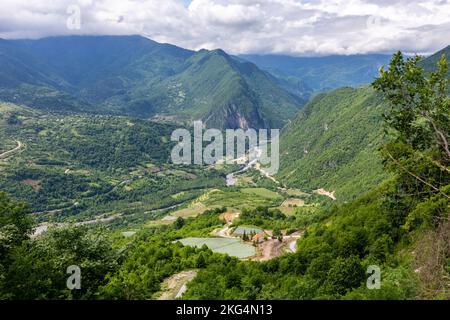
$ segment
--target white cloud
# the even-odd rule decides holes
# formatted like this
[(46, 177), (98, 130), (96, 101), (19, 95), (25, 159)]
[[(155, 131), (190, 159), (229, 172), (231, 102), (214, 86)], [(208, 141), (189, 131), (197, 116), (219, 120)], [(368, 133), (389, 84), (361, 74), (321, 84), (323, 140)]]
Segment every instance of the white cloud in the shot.
[[(208, 48), (222, 48), (232, 53), (278, 53), (301, 54), (348, 54), (378, 52), (391, 52), (399, 49), (411, 52), (430, 53), (449, 44), (450, 24), (450, 0), (444, 0), (307, 0), (191, 0), (92, 0), (2, 0), (0, 15), (0, 38), (33, 38), (56, 35), (79, 34), (141, 34), (162, 42), (167, 42), (193, 49)], [(78, 31), (66, 28), (68, 16), (67, 9), (71, 4), (79, 6), (81, 13), (81, 27)]]

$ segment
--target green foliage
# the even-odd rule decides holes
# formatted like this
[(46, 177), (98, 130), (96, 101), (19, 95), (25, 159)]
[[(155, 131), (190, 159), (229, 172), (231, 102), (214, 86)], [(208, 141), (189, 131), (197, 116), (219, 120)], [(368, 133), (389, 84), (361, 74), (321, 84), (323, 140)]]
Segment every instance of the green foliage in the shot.
[(327, 94), (318, 95), (309, 102), (304, 109), (281, 133), (280, 150), (281, 156), (279, 178), (289, 186), (306, 190), (314, 190), (323, 188), (329, 191), (336, 191), (336, 199), (341, 202), (354, 199), (370, 190), (388, 177), (381, 164), (381, 157), (377, 151), (384, 142), (381, 115), (386, 109), (386, 105), (379, 96), (370, 88), (353, 89), (349, 88), (342, 88)]
[(182, 228), (177, 228), (176, 221), (173, 226), (176, 231), (166, 233), (167, 237), (172, 240), (179, 239), (186, 237), (197, 237), (208, 236), (215, 229), (222, 226), (225, 223), (219, 219), (219, 214), (226, 212), (226, 208), (224, 207), (204, 211), (202, 214), (195, 218), (190, 218), (186, 219)]
[(183, 218), (182, 217), (178, 217), (175, 222), (174, 224), (174, 228), (177, 229), (177, 230), (182, 228), (185, 224), (185, 222)]
[[(396, 235), (397, 240), (406, 233), (411, 237), (419, 235), (416, 246), (425, 252), (426, 261), (421, 260), (420, 255), (415, 255), (413, 265), (418, 265), (419, 291), (418, 295), (437, 298), (448, 297), (448, 273), (445, 269), (450, 255), (448, 249), (439, 249), (447, 241), (442, 235), (448, 223), (450, 199), (450, 153), (449, 149), (450, 129), (450, 108), (448, 64), (444, 53), (437, 62), (437, 67), (430, 70), (429, 63), (438, 60), (436, 55), (420, 64), (420, 57), (404, 59), (399, 51), (393, 58), (387, 70), (381, 70), (380, 78), (374, 82), (374, 87), (384, 94), (390, 105), (390, 110), (385, 116), (388, 127), (393, 131), (394, 139), (382, 149), (386, 168), (397, 175), (394, 193), (388, 198), (388, 206), (391, 210), (390, 219), (395, 227), (401, 226), (400, 232)], [(431, 233), (431, 245), (421, 238)], [(431, 72), (425, 73), (421, 65), (424, 65)], [(437, 244), (438, 248), (434, 248), (433, 242)]]
[(0, 299), (8, 298), (10, 295), (6, 289), (5, 291), (5, 283), (8, 273), (7, 271), (9, 267), (14, 259), (14, 250), (27, 240), (32, 230), (33, 222), (28, 215), (29, 211), (28, 207), (22, 203), (18, 203), (12, 200), (4, 193), (0, 191)]
[[(114, 271), (118, 265), (119, 253), (113, 249), (110, 241), (106, 235), (100, 231), (90, 232), (80, 228), (70, 228), (66, 229), (56, 229), (48, 233), (41, 239), (25, 242), (14, 250), (12, 263), (7, 268), (4, 288), (11, 299), (94, 299), (99, 286), (105, 283), (105, 278), (107, 274)], [(67, 268), (73, 265), (79, 266), (81, 271), (81, 290), (67, 290), (66, 281), (69, 276), (66, 272)]]
[(354, 288), (356, 288), (360, 286), (361, 281), (364, 277), (365, 271), (362, 267), (359, 258), (354, 256), (351, 256), (347, 258), (338, 258), (334, 261), (333, 265), (329, 270), (327, 274), (326, 279), (324, 283), (323, 288), (324, 293), (337, 296), (342, 295)]
[[(422, 150), (430, 149), (431, 145), (436, 145), (448, 149), (447, 137), (450, 126), (450, 99), (447, 95), (449, 81), (446, 76), (448, 71), (448, 65), (444, 54), (438, 64), (438, 70), (430, 73), (426, 78), (422, 68), (417, 65), (421, 58), (417, 56), (405, 60), (399, 51), (393, 58), (387, 71), (381, 68), (379, 77), (373, 84), (376, 89), (384, 93), (391, 106), (390, 110), (385, 115), (385, 121), (388, 126), (394, 129), (398, 136), (398, 140), (405, 143), (415, 149)], [(450, 159), (450, 152), (446, 155)]]
[(1, 234), (2, 246), (16, 245), (27, 238), (32, 228), (33, 224), (32, 220), (29, 216), (29, 207), (25, 204), (12, 201), (4, 192), (0, 192), (0, 232)]
[(252, 225), (260, 227), (263, 229), (271, 229), (275, 226), (280, 224), (280, 222), (286, 221), (287, 217), (277, 209), (270, 209), (266, 207), (258, 207), (254, 209), (243, 209), (238, 219), (234, 220), (234, 225)]
[(448, 64), (444, 54), (437, 64), (437, 70), (426, 74), (419, 64), (420, 57), (404, 59), (400, 52), (395, 54), (387, 71), (381, 70), (380, 78), (374, 82), (374, 87), (385, 95), (390, 104), (390, 109), (385, 116), (387, 126), (394, 132), (394, 139), (383, 148), (386, 168), (392, 171), (398, 175), (395, 194), (402, 199), (392, 200), (394, 209), (392, 219), (397, 224), (402, 224), (406, 222), (405, 228), (409, 230), (420, 225), (431, 226), (437, 226), (442, 219), (447, 219), (448, 212), (450, 176), (450, 153), (449, 149), (450, 129), (450, 99), (447, 93), (450, 83), (447, 77), (448, 71)]
[(143, 238), (134, 243), (133, 247), (117, 273), (109, 276), (108, 282), (100, 291), (101, 298), (110, 299), (125, 299), (129, 300), (144, 299), (150, 299), (154, 293), (160, 290), (160, 284), (166, 277), (186, 269), (195, 268), (202, 268), (209, 264), (220, 263), (228, 258), (221, 255), (212, 253), (209, 249), (203, 248), (183, 247), (180, 243), (173, 244), (169, 244), (160, 240), (147, 239)]

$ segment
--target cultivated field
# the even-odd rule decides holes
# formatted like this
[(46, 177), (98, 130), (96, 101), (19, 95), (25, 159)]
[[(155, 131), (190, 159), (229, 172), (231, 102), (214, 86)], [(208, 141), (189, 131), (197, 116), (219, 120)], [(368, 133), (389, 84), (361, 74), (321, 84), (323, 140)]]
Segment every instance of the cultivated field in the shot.
[(176, 217), (188, 218), (189, 217), (194, 217), (202, 213), (207, 210), (207, 208), (202, 202), (198, 202), (191, 205), (187, 208), (181, 209), (177, 211), (175, 211), (172, 215)]
[(303, 200), (294, 198), (289, 198), (284, 201), (281, 206), (284, 207), (301, 207), (305, 205), (305, 202)]

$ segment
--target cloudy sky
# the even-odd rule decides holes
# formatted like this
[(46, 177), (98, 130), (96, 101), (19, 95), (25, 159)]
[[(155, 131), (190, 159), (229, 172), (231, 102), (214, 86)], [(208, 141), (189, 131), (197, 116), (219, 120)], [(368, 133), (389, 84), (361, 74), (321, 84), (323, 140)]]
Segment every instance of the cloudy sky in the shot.
[(295, 55), (353, 54), (360, 53), (390, 53), (400, 49), (409, 53), (415, 52), (425, 54), (436, 51), (450, 44), (450, 0), (265, 0), (67, 0), (0, 0), (0, 38), (35, 38), (57, 35), (80, 34), (107, 34), (112, 35), (141, 34), (160, 42), (166, 42), (192, 49), (209, 49), (222, 48), (231, 53), (281, 53)]

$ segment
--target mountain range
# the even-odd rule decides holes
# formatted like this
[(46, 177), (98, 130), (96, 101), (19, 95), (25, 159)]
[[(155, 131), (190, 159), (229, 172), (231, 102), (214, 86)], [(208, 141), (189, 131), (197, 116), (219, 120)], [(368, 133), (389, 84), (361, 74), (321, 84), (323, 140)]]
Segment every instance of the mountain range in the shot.
[[(232, 56), (220, 49), (194, 51), (167, 44), (162, 44), (140, 36), (71, 36), (46, 38), (38, 40), (0, 40), (0, 100), (21, 104), (36, 108), (62, 112), (81, 112), (122, 115), (187, 122), (201, 119), (209, 127), (222, 128), (283, 128), (281, 139), (281, 170), (277, 177), (290, 186), (309, 189), (327, 188), (348, 199), (358, 196), (385, 178), (376, 150), (382, 142), (382, 113), (387, 106), (370, 88), (362, 86), (375, 79), (378, 66), (387, 64), (389, 57), (384, 55), (335, 56), (307, 58), (267, 55)], [(431, 70), (443, 53), (450, 55), (450, 46), (420, 62), (425, 69)], [(334, 87), (340, 87), (327, 93), (319, 92)], [(306, 105), (306, 99), (311, 95), (315, 96)]]
[(192, 51), (169, 44), (162, 44), (140, 36), (68, 36), (44, 38), (37, 40), (0, 40), (0, 100), (53, 111), (74, 112), (80, 111), (97, 113), (126, 115), (144, 118), (159, 118), (185, 122), (201, 119), (208, 127), (223, 128), (282, 128), (304, 105), (309, 97), (315, 92), (341, 86), (366, 84), (372, 80), (378, 66), (388, 61), (388, 56), (376, 55), (341, 57), (299, 58), (279, 56), (232, 56), (220, 49)]
[(241, 55), (240, 58), (253, 62), (260, 68), (269, 72), (275, 76), (283, 87), (290, 91), (307, 98), (313, 94), (319, 92), (324, 92), (347, 86), (356, 87), (370, 83), (378, 76), (378, 70), (381, 66), (389, 64), (390, 59), (390, 55), (376, 54), (337, 56), (311, 57), (297, 57), (281, 55)]
[(0, 99), (35, 107), (55, 110), (84, 111), (121, 114), (147, 118), (157, 116), (168, 116), (180, 120), (203, 120), (207, 126), (222, 128), (245, 128), (282, 127), (304, 104), (304, 100), (280, 87), (273, 76), (257, 68), (254, 64), (236, 59), (221, 50), (201, 50), (197, 52), (166, 44), (161, 44), (140, 36), (73, 36), (28, 40), (0, 40), (0, 63), (2, 67), (0, 74)]

